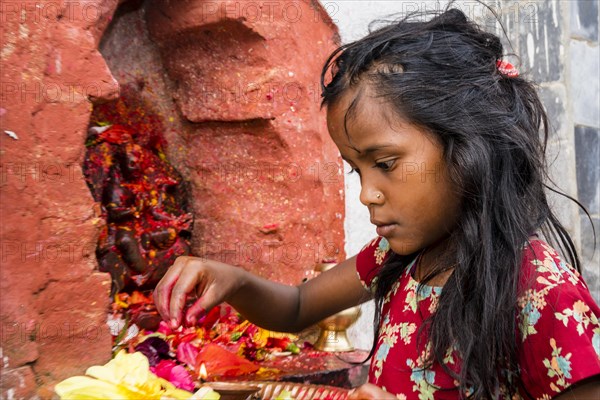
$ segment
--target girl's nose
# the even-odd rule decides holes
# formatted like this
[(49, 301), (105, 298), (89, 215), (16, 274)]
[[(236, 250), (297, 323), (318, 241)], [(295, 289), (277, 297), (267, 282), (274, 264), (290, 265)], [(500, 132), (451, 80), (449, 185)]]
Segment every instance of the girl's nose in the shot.
[(375, 188), (362, 185), (360, 195), (360, 200), (362, 204), (368, 207), (372, 205), (382, 204), (384, 200), (383, 194)]

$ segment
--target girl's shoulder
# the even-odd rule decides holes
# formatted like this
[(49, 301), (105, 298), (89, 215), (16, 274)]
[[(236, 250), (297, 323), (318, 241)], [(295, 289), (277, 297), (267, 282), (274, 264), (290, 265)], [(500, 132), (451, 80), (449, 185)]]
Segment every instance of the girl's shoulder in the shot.
[[(537, 332), (536, 326), (538, 321), (543, 321), (562, 324), (566, 327), (575, 327), (579, 334), (582, 328), (578, 325), (570, 326), (568, 317), (572, 317), (578, 320), (585, 319), (597, 325), (600, 314), (600, 308), (593, 297), (580, 273), (568, 263), (564, 261), (557, 251), (544, 241), (538, 239), (530, 241), (525, 247), (519, 285), (518, 304), (520, 313), (521, 333), (523, 342), (530, 335)], [(600, 341), (600, 330), (597, 331), (598, 339)]]
[(374, 291), (376, 282), (376, 277), (380, 269), (383, 265), (385, 261), (391, 253), (389, 242), (384, 237), (376, 237), (366, 244), (357, 255), (356, 262), (357, 273), (361, 282), (366, 289), (372, 292)]
[(561, 292), (572, 291), (575, 293), (583, 292), (589, 294), (589, 290), (583, 278), (580, 273), (562, 258), (556, 250), (543, 240), (537, 238), (529, 241), (524, 247), (523, 259), (521, 267), (520, 292), (531, 290), (543, 291), (549, 294), (552, 290), (561, 286)]
[(563, 260), (556, 250), (542, 240), (532, 240), (525, 246), (522, 265), (517, 319), (520, 372), (524, 388), (534, 398), (551, 398), (562, 392), (571, 385), (600, 373), (600, 309), (591, 294), (581, 275), (570, 265)]

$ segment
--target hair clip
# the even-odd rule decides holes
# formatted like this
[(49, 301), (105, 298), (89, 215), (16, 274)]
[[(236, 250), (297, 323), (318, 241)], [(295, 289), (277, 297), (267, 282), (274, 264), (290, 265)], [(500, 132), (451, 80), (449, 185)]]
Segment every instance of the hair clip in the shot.
[(515, 78), (519, 76), (519, 72), (518, 71), (512, 64), (507, 61), (503, 60), (497, 60), (497, 61), (496, 65), (499, 72), (504, 75), (511, 78)]

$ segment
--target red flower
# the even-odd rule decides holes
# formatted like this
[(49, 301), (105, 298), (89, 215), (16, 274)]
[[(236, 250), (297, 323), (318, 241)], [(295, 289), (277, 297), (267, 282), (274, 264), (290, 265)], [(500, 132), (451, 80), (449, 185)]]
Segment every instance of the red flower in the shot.
[(196, 346), (188, 342), (184, 342), (179, 345), (177, 349), (177, 355), (176, 353), (177, 360), (188, 365), (190, 368), (194, 368), (197, 356), (198, 356), (199, 350)]
[(248, 374), (255, 372), (259, 369), (259, 366), (243, 358), (224, 349), (218, 345), (210, 343), (201, 348), (196, 360), (196, 371), (203, 362), (210, 377), (213, 375), (219, 376), (238, 376)]

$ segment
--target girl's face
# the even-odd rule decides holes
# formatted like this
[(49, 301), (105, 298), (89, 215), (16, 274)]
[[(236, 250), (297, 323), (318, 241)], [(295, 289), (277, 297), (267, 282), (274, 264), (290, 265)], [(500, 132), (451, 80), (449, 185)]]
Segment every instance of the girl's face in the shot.
[[(371, 222), (377, 226), (377, 234), (386, 238), (394, 252), (401, 255), (411, 254), (426, 247), (435, 247), (446, 239), (456, 222), (460, 206), (458, 197), (449, 178), (443, 155), (443, 147), (432, 134), (399, 118), (383, 99), (375, 98), (368, 86), (359, 87), (347, 90), (335, 104), (329, 106), (327, 112), (328, 129), (342, 156), (359, 175), (361, 183), (360, 201), (369, 208)], [(343, 125), (347, 109), (357, 96), (356, 105)]]

